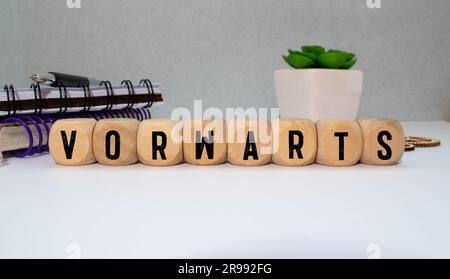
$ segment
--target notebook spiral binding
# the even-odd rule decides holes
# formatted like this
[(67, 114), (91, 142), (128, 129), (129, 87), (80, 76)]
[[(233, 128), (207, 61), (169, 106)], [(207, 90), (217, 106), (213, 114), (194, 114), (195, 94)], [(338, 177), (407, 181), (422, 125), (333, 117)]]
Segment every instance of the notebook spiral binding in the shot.
[[(6, 96), (8, 107), (8, 118), (17, 115), (17, 109), (15, 89), (13, 85), (4, 85), (4, 92)], [(68, 94), (67, 87), (61, 82), (56, 84), (59, 91), (60, 106), (58, 114), (65, 114), (71, 106), (71, 100)], [(34, 105), (35, 115), (41, 115), (43, 110), (43, 100), (41, 87), (39, 83), (33, 83), (30, 87), (34, 92)], [(93, 97), (91, 89), (88, 83), (84, 82), (79, 84), (84, 92), (84, 107), (82, 112), (89, 112), (93, 106)], [(114, 96), (114, 90), (111, 81), (101, 81), (100, 86), (104, 86), (107, 94), (107, 103), (104, 111), (112, 111), (114, 104), (113, 98)], [(125, 80), (120, 84), (128, 89), (128, 102), (126, 108), (129, 109), (133, 109), (135, 104), (135, 89), (133, 83), (129, 80)], [(148, 79), (144, 79), (139, 82), (139, 86), (146, 87), (150, 98), (155, 94), (152, 82)], [(149, 101), (146, 107), (147, 108), (153, 107), (153, 101)]]
[[(23, 158), (34, 155), (47, 152), (49, 151), (48, 142), (44, 144), (44, 133), (48, 138), (50, 131), (50, 127), (56, 120), (64, 118), (64, 119), (75, 118), (95, 118), (96, 120), (116, 118), (132, 118), (141, 121), (148, 119), (151, 119), (151, 114), (149, 110), (145, 108), (139, 108), (137, 109), (127, 109), (95, 112), (71, 113), (62, 116), (58, 114), (37, 116), (38, 115), (24, 115), (9, 117), (0, 122), (2, 124), (14, 123), (24, 127), (28, 136), (29, 144), (28, 148), (22, 150), (5, 152), (10, 156), (18, 158)], [(30, 126), (34, 126), (38, 135), (38, 144), (35, 148), (33, 133)]]
[[(68, 95), (66, 86), (61, 82), (57, 84), (59, 92), (60, 103), (59, 112), (55, 114), (42, 115), (43, 105), (42, 91), (39, 83), (34, 83), (29, 87), (33, 89), (35, 104), (34, 111), (35, 115), (16, 115), (17, 110), (15, 89), (13, 85), (4, 85), (4, 91), (6, 94), (8, 106), (8, 117), (0, 122), (2, 124), (14, 123), (24, 127), (29, 139), (29, 147), (23, 150), (4, 152), (13, 157), (20, 158), (31, 156), (49, 151), (48, 142), (44, 144), (44, 133), (48, 138), (50, 131), (50, 125), (59, 119), (68, 118), (94, 118), (97, 120), (115, 118), (133, 118), (142, 121), (147, 119), (151, 119), (151, 112), (147, 109), (153, 106), (152, 100), (143, 108), (134, 109), (135, 91), (133, 84), (130, 80), (125, 80), (120, 84), (128, 89), (128, 103), (126, 108), (121, 110), (112, 110), (114, 105), (113, 99), (114, 95), (113, 87), (110, 81), (102, 81), (99, 85), (105, 87), (107, 95), (107, 103), (106, 108), (102, 111), (90, 111), (94, 104), (93, 95), (90, 87), (88, 83), (81, 83), (80, 86), (83, 90), (84, 94), (84, 106), (82, 112), (71, 113), (67, 113), (68, 108), (71, 107), (71, 101)], [(139, 86), (146, 87), (150, 97), (155, 94), (152, 82), (148, 79), (144, 79), (140, 81)], [(34, 140), (31, 125), (36, 128), (38, 136), (38, 145), (34, 147)]]

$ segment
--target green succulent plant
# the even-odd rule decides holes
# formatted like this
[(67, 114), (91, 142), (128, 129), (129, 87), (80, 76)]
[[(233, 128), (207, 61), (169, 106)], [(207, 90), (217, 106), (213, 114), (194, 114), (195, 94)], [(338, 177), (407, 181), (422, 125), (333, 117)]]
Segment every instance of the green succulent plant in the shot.
[(299, 50), (288, 49), (289, 54), (285, 56), (285, 55), (282, 56), (286, 63), (296, 69), (315, 68), (340, 69), (349, 69), (355, 65), (357, 61), (355, 54), (348, 52), (340, 50), (330, 50), (326, 51), (323, 47), (319, 46), (304, 46)]

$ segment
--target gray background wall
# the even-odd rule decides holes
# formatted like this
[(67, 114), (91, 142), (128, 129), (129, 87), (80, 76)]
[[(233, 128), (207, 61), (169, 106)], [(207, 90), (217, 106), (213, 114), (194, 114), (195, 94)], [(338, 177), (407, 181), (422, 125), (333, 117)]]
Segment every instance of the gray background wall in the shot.
[(166, 104), (155, 110), (155, 116), (168, 117), (172, 109), (179, 106), (191, 108), (195, 99), (202, 99), (205, 106), (230, 107), (276, 107), (273, 85), (273, 70), (286, 67), (280, 56), (287, 49), (315, 43), (356, 52), (360, 59), (357, 67), (365, 72), (365, 83), (360, 117), (386, 117), (407, 120), (450, 120), (450, 0), (381, 0), (381, 9), (368, 9), (365, 0), (150, 0), (81, 0), (81, 9), (68, 9), (65, 0), (0, 0), (0, 82), (25, 86), (29, 84), (28, 76), (34, 72), (51, 70), (84, 74), (118, 82), (125, 78), (137, 80), (145, 76), (162, 82)]

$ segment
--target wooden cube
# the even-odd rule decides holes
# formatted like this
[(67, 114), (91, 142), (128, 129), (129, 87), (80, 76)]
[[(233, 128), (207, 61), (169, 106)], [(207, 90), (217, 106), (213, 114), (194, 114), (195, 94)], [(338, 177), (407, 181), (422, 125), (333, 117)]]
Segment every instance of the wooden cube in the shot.
[(68, 119), (66, 120), (58, 120), (52, 125), (49, 137), (49, 147), (51, 155), (57, 164), (68, 166), (78, 166), (91, 164), (96, 162), (93, 151), (93, 132), (97, 122), (95, 119)]
[(139, 126), (137, 138), (137, 149), (139, 160), (141, 163), (152, 166), (168, 166), (180, 164), (183, 160), (182, 123), (178, 121), (167, 119), (153, 119), (141, 122)]
[(317, 152), (317, 134), (316, 127), (311, 120), (297, 119), (281, 119), (272, 121), (273, 147), (273, 156), (272, 161), (276, 164), (286, 166), (303, 166), (311, 164), (315, 161)]
[(183, 127), (183, 149), (184, 159), (187, 163), (195, 165), (216, 165), (225, 163), (227, 159), (227, 141), (226, 143), (227, 127), (226, 122), (222, 120), (191, 120), (189, 121), (185, 121)]
[(361, 157), (362, 151), (362, 134), (360, 126), (356, 121), (348, 120), (318, 120), (316, 124), (318, 136), (318, 148), (316, 162), (323, 165), (340, 167), (341, 166), (351, 166), (357, 164)]
[(228, 161), (232, 164), (242, 166), (261, 166), (270, 163), (272, 156), (272, 131), (270, 123), (266, 122), (267, 121), (236, 119), (228, 123)]
[(100, 164), (111, 166), (124, 166), (133, 164), (138, 161), (137, 150), (137, 134), (139, 123), (139, 121), (134, 119), (106, 119), (98, 121), (98, 122), (94, 130), (93, 141), (94, 155)]
[(363, 137), (363, 150), (361, 160), (362, 163), (372, 165), (390, 165), (397, 164), (403, 156), (405, 147), (405, 137), (403, 128), (399, 121), (393, 120), (359, 120), (358, 122), (361, 128)]

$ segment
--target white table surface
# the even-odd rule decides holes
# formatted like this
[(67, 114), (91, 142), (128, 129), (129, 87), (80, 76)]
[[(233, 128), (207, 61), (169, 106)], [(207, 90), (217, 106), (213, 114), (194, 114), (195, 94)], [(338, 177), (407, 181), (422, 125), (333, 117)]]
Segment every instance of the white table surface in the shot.
[(272, 165), (250, 168), (232, 166), (196, 167), (187, 164), (174, 167), (159, 168), (136, 165), (125, 167), (105, 167), (98, 165), (82, 167), (58, 167), (48, 155), (27, 159), (9, 159), (0, 166), (0, 258), (257, 258), (403, 258), (450, 258), (450, 122), (406, 122), (404, 126), (407, 134), (436, 137), (443, 141), (442, 147), (406, 153), (401, 164), (389, 167), (378, 167), (362, 165), (346, 168), (336, 168), (314, 165), (306, 167), (290, 168)]

